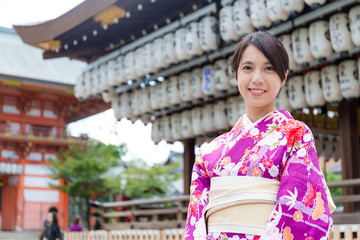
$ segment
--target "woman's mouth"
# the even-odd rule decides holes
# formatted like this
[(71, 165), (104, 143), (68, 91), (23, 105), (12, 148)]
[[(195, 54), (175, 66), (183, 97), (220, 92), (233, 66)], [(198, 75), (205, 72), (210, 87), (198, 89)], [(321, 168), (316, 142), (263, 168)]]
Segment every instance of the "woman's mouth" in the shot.
[(265, 93), (266, 91), (267, 90), (259, 89), (255, 89), (249, 88), (249, 90), (252, 95), (259, 96)]

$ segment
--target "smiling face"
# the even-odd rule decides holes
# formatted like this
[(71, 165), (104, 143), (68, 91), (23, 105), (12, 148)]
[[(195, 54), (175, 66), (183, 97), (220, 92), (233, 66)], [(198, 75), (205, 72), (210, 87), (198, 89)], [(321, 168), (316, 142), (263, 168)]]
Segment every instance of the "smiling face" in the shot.
[(240, 60), (236, 79), (239, 91), (246, 103), (246, 111), (248, 116), (255, 112), (261, 114), (261, 113), (265, 114), (274, 110), (275, 110), (275, 99), (285, 81), (281, 81), (280, 77), (268, 59), (257, 47), (250, 43), (245, 49)]

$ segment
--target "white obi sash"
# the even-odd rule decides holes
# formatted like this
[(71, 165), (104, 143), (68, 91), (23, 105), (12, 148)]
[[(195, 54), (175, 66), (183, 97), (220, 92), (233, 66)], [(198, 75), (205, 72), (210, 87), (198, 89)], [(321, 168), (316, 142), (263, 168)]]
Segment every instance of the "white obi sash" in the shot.
[(257, 177), (241, 176), (229, 176), (225, 177), (217, 177), (211, 178), (211, 187), (209, 193), (209, 203), (206, 208), (206, 213), (208, 232), (227, 232), (247, 234), (260, 235), (264, 232), (268, 219), (276, 205), (276, 199), (278, 190), (280, 185), (279, 181), (271, 179)]

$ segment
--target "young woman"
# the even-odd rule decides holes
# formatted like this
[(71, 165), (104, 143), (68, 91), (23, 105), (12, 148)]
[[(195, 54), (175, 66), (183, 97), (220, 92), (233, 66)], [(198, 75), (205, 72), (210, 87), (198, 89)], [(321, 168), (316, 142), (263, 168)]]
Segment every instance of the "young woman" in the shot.
[(207, 240), (244, 240), (248, 239), (277, 240), (327, 240), (332, 223), (331, 212), (335, 208), (319, 165), (313, 136), (308, 126), (301, 122), (293, 119), (289, 112), (275, 109), (275, 98), (286, 81), (289, 65), (287, 52), (279, 40), (274, 36), (264, 32), (257, 32), (248, 35), (241, 40), (234, 53), (232, 67), (239, 91), (246, 103), (246, 112), (229, 132), (218, 137), (208, 144), (201, 147), (197, 153), (192, 175), (191, 194), (184, 239)]
[(43, 240), (61, 240), (61, 235), (60, 228), (58, 224), (58, 221), (56, 213), (52, 212), (49, 212), (47, 218), (49, 224), (46, 226), (43, 237)]
[(74, 216), (73, 223), (70, 227), (70, 229), (68, 229), (72, 232), (77, 231), (83, 231), (83, 228), (81, 224), (81, 217), (79, 216)]

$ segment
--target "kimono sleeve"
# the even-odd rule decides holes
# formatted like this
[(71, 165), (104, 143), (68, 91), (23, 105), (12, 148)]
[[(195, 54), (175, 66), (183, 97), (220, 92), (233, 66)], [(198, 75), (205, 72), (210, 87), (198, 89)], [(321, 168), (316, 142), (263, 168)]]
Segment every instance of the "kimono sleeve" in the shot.
[(288, 143), (288, 150), (283, 160), (281, 167), (282, 174), (276, 202), (276, 206), (271, 216), (265, 230), (260, 239), (265, 240), (275, 239), (294, 240), (326, 240), (332, 226), (332, 222), (331, 213), (328, 204), (328, 198), (330, 206), (334, 206), (326, 184), (325, 179), (321, 170), (317, 156), (314, 139), (310, 129), (304, 123), (296, 121), (293, 128), (287, 132), (285, 128), (284, 134)]
[(190, 189), (190, 198), (185, 229), (185, 240), (207, 240), (207, 231), (205, 218), (204, 213), (206, 207), (208, 203), (208, 193), (210, 185), (210, 180), (205, 167), (203, 159), (201, 153), (196, 155), (195, 162), (192, 173), (192, 179)]

